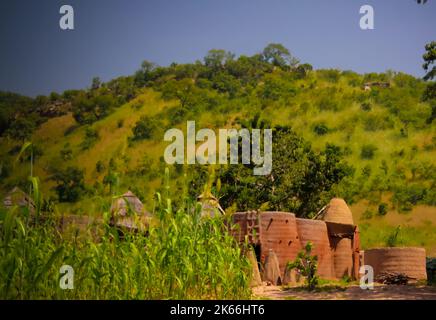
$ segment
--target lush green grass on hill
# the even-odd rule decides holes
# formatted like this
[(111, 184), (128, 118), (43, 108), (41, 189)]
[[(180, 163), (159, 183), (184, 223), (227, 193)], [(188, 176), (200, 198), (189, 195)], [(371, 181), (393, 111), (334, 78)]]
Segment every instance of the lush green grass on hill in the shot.
[[(173, 65), (155, 68), (145, 66), (134, 78), (128, 77), (85, 92), (70, 94), (65, 98), (72, 103), (72, 112), (51, 118), (39, 125), (31, 137), (34, 144), (34, 175), (41, 177), (43, 192), (57, 202), (56, 181), (52, 179), (56, 173), (70, 167), (76, 167), (83, 170), (86, 189), (75, 203), (60, 203), (59, 208), (65, 212), (90, 215), (101, 214), (101, 207), (93, 200), (96, 195), (106, 199), (129, 189), (139, 196), (149, 208), (153, 206), (153, 195), (161, 186), (161, 175), (165, 167), (162, 157), (166, 143), (162, 140), (165, 130), (175, 127), (185, 130), (186, 120), (195, 120), (197, 129), (206, 127), (214, 129), (243, 126), (257, 115), (265, 126), (288, 126), (312, 145), (313, 150), (321, 153), (328, 143), (340, 147), (340, 155), (353, 169), (353, 173), (328, 190), (328, 195), (344, 197), (350, 204), (365, 199), (375, 208), (384, 202), (398, 212), (409, 212), (419, 205), (427, 205), (431, 211), (430, 222), (436, 223), (436, 190), (435, 186), (436, 122), (431, 120), (432, 102), (422, 100), (426, 85), (423, 81), (402, 73), (391, 72), (361, 75), (351, 71), (329, 70), (312, 70), (308, 66), (293, 68), (265, 61), (253, 56), (223, 61), (216, 65), (200, 64)], [(1, 184), (0, 192), (4, 194), (15, 185), (26, 187), (30, 168), (28, 159), (15, 161), (22, 142), (3, 135), (0, 139)], [(180, 193), (184, 172), (179, 165), (170, 167), (173, 194)], [(372, 86), (371, 90), (364, 90), (363, 83), (376, 81), (390, 83), (388, 88)], [(413, 245), (421, 241), (425, 245), (435, 246), (436, 240), (429, 236), (427, 240), (405, 241)], [(96, 115), (93, 103), (107, 106), (107, 110)], [(148, 135), (134, 136), (139, 123)], [(374, 235), (365, 245), (380, 244), (381, 240)], [(430, 234), (432, 227), (413, 226)], [(116, 97), (120, 105), (116, 107), (110, 96)], [(388, 222), (387, 229), (397, 226)], [(375, 225), (380, 223), (375, 220), (370, 223)]]

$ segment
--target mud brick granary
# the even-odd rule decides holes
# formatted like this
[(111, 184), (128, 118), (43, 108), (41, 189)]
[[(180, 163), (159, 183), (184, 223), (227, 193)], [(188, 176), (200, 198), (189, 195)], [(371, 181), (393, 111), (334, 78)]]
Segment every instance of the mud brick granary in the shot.
[(406, 247), (391, 247), (387, 248), (377, 248), (365, 250), (364, 257), (364, 264), (373, 266), (374, 276), (377, 277), (385, 273), (401, 273), (407, 276), (412, 281), (424, 280), (427, 278), (426, 263), (426, 254), (424, 248)]
[(314, 243), (313, 254), (318, 255), (318, 273), (322, 278), (331, 279), (339, 279), (346, 276), (356, 280), (359, 270), (359, 229), (354, 225), (351, 212), (343, 199), (335, 198), (322, 210), (316, 219), (306, 219), (296, 218), (293, 213), (285, 212), (262, 212), (256, 211), (238, 212), (233, 215), (233, 222), (239, 226), (233, 232), (234, 237), (241, 242), (247, 241), (254, 247), (258, 260), (262, 265), (271, 249), (277, 256), (281, 275), (283, 279), (287, 263), (294, 260), (299, 252), (309, 242)]

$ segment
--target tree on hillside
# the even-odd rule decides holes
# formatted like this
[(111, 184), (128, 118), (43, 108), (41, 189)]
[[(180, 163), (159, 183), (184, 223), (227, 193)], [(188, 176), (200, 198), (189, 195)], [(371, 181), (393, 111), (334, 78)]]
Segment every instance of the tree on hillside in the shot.
[(147, 82), (151, 80), (151, 76), (154, 71), (156, 70), (157, 66), (156, 64), (147, 60), (144, 60), (141, 65), (141, 68), (136, 72), (134, 77), (136, 86), (144, 86)]
[(143, 115), (138, 121), (137, 121), (135, 125), (132, 129), (133, 135), (133, 140), (136, 140), (151, 139), (156, 133), (162, 125), (162, 123), (156, 118), (151, 117)]
[(436, 41), (431, 41), (433, 42), (429, 43), (425, 46), (426, 51), (424, 55), (423, 54), (423, 58), (425, 62), (423, 65), (424, 70), (427, 71), (426, 75), (424, 76), (424, 80), (431, 80), (435, 78), (436, 76)]
[(162, 97), (165, 99), (178, 99), (182, 108), (191, 108), (197, 104), (198, 104), (201, 99), (200, 91), (202, 90), (197, 87), (192, 79), (187, 78), (178, 81), (174, 80), (167, 81), (161, 88), (162, 92)]
[(99, 77), (95, 77), (92, 79), (91, 90), (96, 90), (100, 88), (102, 84), (102, 83)]
[(209, 50), (207, 54), (204, 58), (204, 62), (206, 66), (210, 68), (215, 72), (223, 68), (226, 63), (234, 59), (234, 55), (230, 52), (224, 50), (218, 49), (211, 49), (213, 50)]
[[(266, 176), (253, 176), (253, 170), (254, 164), (245, 165), (241, 164), (224, 166), (219, 167), (216, 173), (221, 185), (219, 195), (221, 204), (225, 209), (234, 206), (239, 210), (282, 210), (294, 212), (297, 216), (309, 217), (316, 213), (322, 206), (326, 204), (331, 196), (331, 189), (346, 176), (351, 174), (352, 168), (343, 163), (340, 148), (329, 144), (324, 151), (320, 153), (313, 151), (309, 143), (304, 140), (288, 127), (276, 127), (273, 132), (273, 161), (271, 174)], [(193, 166), (191, 174), (191, 185), (189, 191), (192, 196), (198, 196), (207, 180), (207, 172), (204, 166)], [(263, 122), (258, 119), (253, 119), (248, 126)]]
[(263, 77), (265, 73), (269, 73), (273, 70), (273, 66), (264, 60), (262, 54), (256, 54), (252, 56), (246, 56), (242, 55), (236, 60), (228, 61), (226, 64), (226, 71), (233, 76), (238, 79), (244, 84), (251, 84), (255, 85), (259, 79)]
[(20, 117), (20, 118), (13, 120), (7, 131), (7, 135), (11, 138), (17, 140), (18, 140), (24, 143), (24, 141), (30, 139), (31, 136), (36, 127), (36, 124), (32, 120), (28, 118)]
[(101, 91), (103, 88), (96, 90), (89, 98), (89, 95), (82, 93), (76, 97), (72, 104), (73, 112), (73, 116), (79, 124), (90, 124), (103, 118), (106, 117), (117, 104), (117, 100), (111, 94)]
[(272, 64), (281, 68), (291, 67), (295, 67), (299, 62), (296, 58), (291, 55), (290, 51), (281, 44), (275, 43), (271, 43), (265, 47), (262, 53), (264, 60)]
[[(427, 72), (424, 77), (425, 81), (433, 80), (436, 76), (436, 41), (433, 41), (425, 46), (426, 51), (423, 56), (424, 61), (423, 68)], [(436, 117), (436, 82), (431, 82), (433, 83), (428, 84), (426, 89), (423, 95), (423, 99), (429, 102), (432, 106), (432, 111), (431, 116), (427, 119), (427, 123), (431, 123)]]
[(68, 167), (67, 169), (56, 172), (53, 176), (52, 179), (56, 181), (55, 189), (57, 193), (60, 202), (74, 202), (78, 200), (85, 191), (84, 171), (78, 168), (72, 167)]
[[(13, 123), (18, 119), (22, 117), (21, 115), (24, 114), (29, 115), (34, 112), (36, 106), (35, 100), (28, 97), (13, 93), (0, 91), (0, 135), (7, 134), (8, 129), (13, 125), (16, 127), (22, 124), (18, 123)], [(35, 118), (38, 118), (33, 114), (31, 122), (36, 123)], [(18, 134), (10, 132), (12, 136), (16, 136)], [(19, 137), (18, 140), (24, 140)], [(12, 129), (15, 130), (16, 128)]]

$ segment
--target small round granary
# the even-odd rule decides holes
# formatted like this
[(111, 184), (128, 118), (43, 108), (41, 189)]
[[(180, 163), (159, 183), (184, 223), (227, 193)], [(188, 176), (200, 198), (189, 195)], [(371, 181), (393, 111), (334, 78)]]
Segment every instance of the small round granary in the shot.
[(298, 234), (300, 239), (301, 245), (303, 247), (309, 242), (313, 243), (313, 248), (312, 255), (316, 255), (318, 258), (318, 275), (323, 278), (329, 279), (334, 277), (333, 263), (328, 234), (327, 227), (325, 222), (320, 220), (315, 220), (296, 218)]
[(383, 272), (389, 272), (402, 273), (415, 280), (422, 280), (427, 279), (426, 268), (426, 254), (424, 248), (406, 247), (390, 247), (386, 248), (367, 249), (364, 253), (364, 264), (372, 266), (374, 270), (374, 276), (376, 276)]
[(344, 224), (348, 224), (352, 225), (354, 224), (352, 215), (351, 211), (344, 200), (340, 198), (333, 198), (329, 203), (326, 208), (326, 210), (323, 219), (325, 221)]

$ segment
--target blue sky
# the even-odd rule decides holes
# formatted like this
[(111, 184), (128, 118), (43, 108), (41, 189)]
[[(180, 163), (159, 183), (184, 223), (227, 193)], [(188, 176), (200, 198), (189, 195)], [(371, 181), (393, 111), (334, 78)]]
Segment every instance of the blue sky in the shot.
[[(315, 68), (331, 68), (350, 69), (361, 73), (370, 72), (382, 72), (388, 69), (405, 72), (419, 77), (423, 77), (422, 58), (425, 44), (436, 39), (436, 1), (430, 0), (424, 5), (419, 5), (413, 0), (381, 0), (377, 1), (361, 0), (194, 0), (173, 1), (105, 0), (47, 0), (43, 1), (5, 0), (0, 3), (0, 90), (7, 90), (29, 95), (47, 94), (53, 91), (61, 92), (67, 89), (85, 88), (90, 84), (92, 77), (97, 76), (106, 81), (118, 76), (132, 74), (145, 58), (162, 66), (175, 62), (192, 62), (203, 57), (210, 48), (222, 48), (238, 54), (251, 55), (260, 51), (270, 42), (281, 42), (298, 58), (303, 62), (311, 63)], [(63, 3), (73, 6), (75, 13), (75, 31), (62, 31), (59, 27), (59, 9)], [(364, 31), (359, 28), (360, 7), (366, 4), (372, 5), (375, 12), (375, 29)]]

